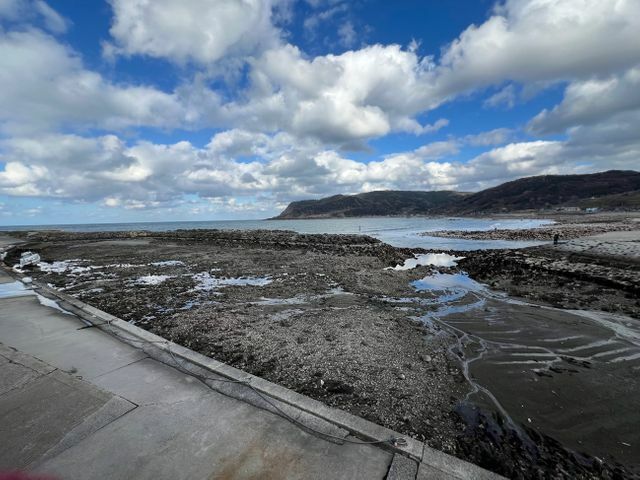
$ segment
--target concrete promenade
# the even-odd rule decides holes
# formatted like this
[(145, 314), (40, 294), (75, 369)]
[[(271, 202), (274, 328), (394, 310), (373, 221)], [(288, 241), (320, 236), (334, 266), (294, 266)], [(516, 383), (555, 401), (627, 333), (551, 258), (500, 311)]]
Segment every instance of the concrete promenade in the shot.
[[(35, 471), (62, 479), (486, 479), (498, 477), (472, 465), (436, 451), (410, 438), (407, 446), (348, 443), (363, 440), (353, 435), (355, 429), (370, 433), (364, 437), (384, 436), (390, 431), (291, 392), (289, 402), (272, 401), (280, 410), (307, 426), (338, 438), (326, 438), (309, 432), (285, 418), (244, 385), (231, 382), (209, 382), (210, 387), (185, 371), (203, 370), (198, 365), (180, 361), (175, 369), (148, 349), (137, 347), (97, 327), (87, 328), (86, 318), (61, 311), (57, 305), (0, 269), (0, 467), (0, 472), (19, 470)], [(286, 398), (286, 389), (262, 380), (262, 391), (272, 390), (278, 398)], [(191, 358), (185, 348), (179, 358)], [(74, 309), (62, 299), (63, 307)]]

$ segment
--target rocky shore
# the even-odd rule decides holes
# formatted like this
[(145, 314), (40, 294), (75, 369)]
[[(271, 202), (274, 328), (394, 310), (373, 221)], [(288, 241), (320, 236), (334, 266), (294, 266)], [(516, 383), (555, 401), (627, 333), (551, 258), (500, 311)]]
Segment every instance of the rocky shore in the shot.
[(583, 241), (561, 242), (558, 246), (548, 245), (518, 250), (487, 250), (466, 253), (466, 258), (458, 264), (476, 280), (487, 283), (492, 289), (504, 291), (515, 297), (538, 302), (566, 309), (584, 309), (620, 313), (640, 319), (640, 242), (632, 240), (628, 242), (608, 242), (604, 240), (581, 240)]
[(472, 240), (500, 240), (523, 241), (552, 241), (555, 234), (559, 235), (561, 239), (572, 239), (587, 236), (610, 232), (623, 231), (631, 231), (640, 229), (640, 223), (627, 223), (617, 222), (615, 223), (577, 223), (555, 224), (527, 229), (498, 229), (483, 231), (450, 230), (435, 232), (425, 232), (420, 235), (447, 238), (456, 238)]
[[(443, 305), (442, 291), (418, 290), (411, 284), (437, 272), (446, 276), (465, 270), (475, 279), (529, 301), (571, 308), (607, 309), (638, 317), (638, 268), (627, 268), (618, 255), (601, 261), (583, 249), (582, 253), (550, 248), (498, 251), (460, 252), (455, 256), (465, 257), (456, 268), (419, 265), (411, 269), (389, 269), (424, 251), (394, 248), (370, 237), (354, 235), (308, 235), (279, 231), (186, 230), (171, 232), (114, 232), (78, 233), (53, 232), (14, 233), (30, 242), (8, 253), (5, 263), (15, 265), (22, 251), (38, 252), (42, 261), (26, 273), (90, 304), (194, 350), (400, 432), (425, 441), (430, 445), (512, 478), (633, 478), (633, 471), (611, 459), (604, 460), (568, 449), (555, 439), (527, 425), (526, 416), (513, 425), (487, 403), (470, 404), (465, 400), (474, 389), (467, 362), (475, 347), (465, 344), (469, 337), (435, 319)], [(500, 302), (489, 301), (484, 308), (450, 316), (464, 322), (495, 318)], [(464, 312), (475, 295), (465, 295), (453, 312)]]
[(196, 230), (158, 233), (146, 232), (87, 233), (44, 232), (21, 234), (31, 242), (12, 251), (5, 261), (13, 266), (23, 250), (37, 251), (43, 262), (27, 273), (103, 310), (195, 350), (405, 434), (409, 434), (447, 452), (455, 453), (459, 421), (452, 413), (456, 402), (468, 389), (455, 358), (447, 352), (451, 339), (431, 334), (423, 324), (395, 305), (374, 299), (387, 296), (397, 297), (412, 294), (410, 282), (424, 275), (427, 270), (400, 272), (385, 270), (412, 256), (409, 250), (394, 248), (370, 237), (342, 235), (308, 235), (279, 231), (230, 231)]

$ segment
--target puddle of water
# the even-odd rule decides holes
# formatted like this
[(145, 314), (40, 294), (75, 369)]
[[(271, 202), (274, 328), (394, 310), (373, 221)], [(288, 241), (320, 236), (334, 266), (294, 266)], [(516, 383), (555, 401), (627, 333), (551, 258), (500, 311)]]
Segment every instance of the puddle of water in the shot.
[(36, 296), (41, 305), (55, 309), (65, 314), (72, 315), (72, 313), (67, 311), (62, 308), (53, 300), (47, 298), (35, 292), (32, 288), (26, 287), (24, 283), (20, 281), (16, 281), (10, 283), (0, 284), (0, 298), (8, 298), (28, 296)]
[(451, 267), (456, 266), (458, 261), (465, 257), (458, 257), (444, 253), (430, 253), (428, 254), (417, 254), (412, 258), (405, 260), (404, 264), (386, 268), (386, 270), (404, 271), (413, 269), (419, 266), (428, 266)]
[(4, 298), (15, 297), (19, 296), (32, 295), (34, 292), (26, 287), (23, 283), (19, 281), (15, 281), (15, 282), (0, 284), (0, 298)]
[(65, 310), (61, 307), (60, 307), (56, 301), (52, 300), (41, 295), (36, 293), (36, 296), (41, 305), (57, 310), (62, 313), (69, 315), (75, 316), (74, 314), (70, 312)]
[(462, 273), (452, 274), (445, 274), (438, 273), (427, 276), (422, 279), (410, 283), (418, 291), (428, 291), (451, 290), (463, 292), (465, 293), (469, 291), (481, 291), (485, 289), (483, 285), (473, 280), (467, 275)]
[(469, 303), (464, 304), (452, 305), (447, 302), (443, 302), (442, 306), (435, 311), (428, 314), (432, 317), (436, 317), (439, 318), (448, 316), (453, 314), (460, 313), (464, 313), (473, 310), (482, 308), (486, 302), (484, 298), (478, 298), (477, 300)]
[(208, 291), (229, 286), (256, 286), (261, 287), (272, 283), (272, 279), (268, 277), (245, 277), (229, 278), (212, 276), (209, 272), (204, 272), (193, 275), (193, 278), (197, 283), (193, 290), (200, 291)]

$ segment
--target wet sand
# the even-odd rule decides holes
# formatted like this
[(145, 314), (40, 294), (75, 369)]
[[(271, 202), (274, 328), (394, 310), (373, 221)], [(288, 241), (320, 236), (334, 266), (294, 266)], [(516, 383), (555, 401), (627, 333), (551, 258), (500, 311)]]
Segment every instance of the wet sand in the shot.
[[(195, 231), (170, 233), (73, 234), (51, 233), (32, 236), (28, 248), (41, 254), (44, 263), (30, 271), (33, 276), (107, 311), (200, 352), (386, 426), (512, 478), (631, 478), (638, 472), (640, 419), (638, 415), (640, 349), (638, 320), (543, 307), (533, 303), (550, 304), (541, 287), (529, 282), (522, 287), (540, 294), (536, 299), (514, 299), (502, 294), (519, 274), (526, 279), (545, 250), (514, 251), (528, 260), (520, 263), (503, 252), (460, 252), (459, 268), (444, 256), (418, 257), (412, 266), (413, 251), (392, 248), (367, 237), (261, 232), (228, 232)], [(609, 298), (634, 313), (634, 283), (630, 291), (607, 270), (583, 254), (580, 262), (595, 266), (582, 287), (571, 286), (559, 267), (546, 273), (564, 283), (567, 293), (600, 287), (595, 278), (608, 282)], [(569, 255), (558, 248), (554, 262), (561, 267)], [(494, 282), (496, 288), (489, 289), (471, 279)], [(6, 260), (14, 263), (20, 251), (16, 249)], [(634, 272), (619, 263), (618, 272)], [(470, 271), (472, 279), (460, 273), (460, 268)]]

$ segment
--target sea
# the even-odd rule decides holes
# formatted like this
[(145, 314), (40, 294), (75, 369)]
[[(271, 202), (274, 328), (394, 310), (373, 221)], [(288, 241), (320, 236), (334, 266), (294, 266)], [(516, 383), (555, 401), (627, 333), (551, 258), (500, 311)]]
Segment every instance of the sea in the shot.
[(395, 217), (372, 217), (370, 218), (339, 218), (288, 220), (238, 220), (216, 221), (161, 222), (76, 224), (0, 226), (0, 231), (62, 230), (76, 232), (119, 231), (170, 231), (185, 229), (287, 230), (302, 233), (353, 234), (369, 235), (393, 246), (400, 247), (450, 250), (467, 250), (509, 248), (518, 248), (546, 243), (538, 241), (517, 241), (489, 240), (485, 241), (436, 237), (427, 235), (431, 232), (450, 230), (483, 231), (497, 229), (527, 229), (555, 223), (551, 220), (541, 219), (466, 218)]

